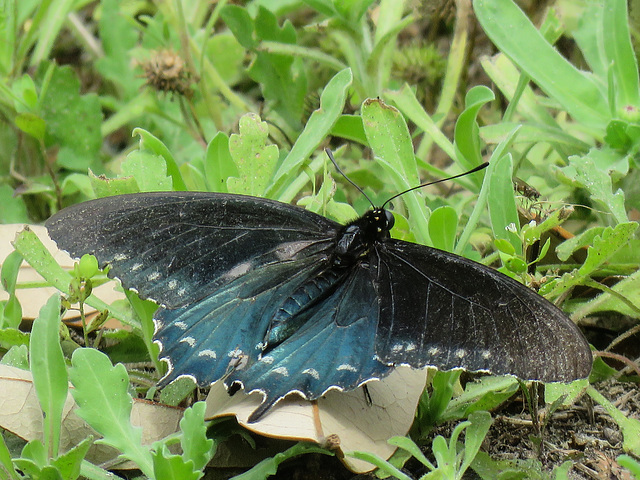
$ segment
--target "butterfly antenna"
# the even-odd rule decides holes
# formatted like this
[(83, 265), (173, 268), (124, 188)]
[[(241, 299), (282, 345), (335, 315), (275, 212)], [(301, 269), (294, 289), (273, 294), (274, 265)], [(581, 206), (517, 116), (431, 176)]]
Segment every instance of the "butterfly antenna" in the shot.
[(381, 208), (384, 208), (387, 204), (393, 200), (398, 197), (414, 190), (446, 181), (454, 179), (474, 173), (481, 170), (485, 168), (489, 165), (489, 162), (484, 162), (484, 163), (466, 172), (449, 177), (425, 183), (416, 186), (408, 189), (393, 196), (388, 199), (384, 203)]
[(330, 149), (325, 147), (325, 151), (331, 161), (338, 172), (351, 184), (369, 201), (373, 208), (375, 208), (375, 205), (365, 192), (345, 174), (338, 165), (334, 158)]

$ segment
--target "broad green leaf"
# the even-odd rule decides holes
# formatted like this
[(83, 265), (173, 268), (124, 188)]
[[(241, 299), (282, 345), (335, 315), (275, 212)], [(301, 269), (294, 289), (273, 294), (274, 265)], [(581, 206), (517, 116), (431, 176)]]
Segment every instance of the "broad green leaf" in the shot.
[(213, 449), (214, 441), (207, 438), (207, 425), (205, 421), (206, 402), (197, 402), (185, 411), (183, 417), (180, 422), (180, 427), (182, 434), (181, 443), (184, 461), (191, 461), (195, 471), (202, 471), (211, 459), (214, 453)]
[(234, 480), (252, 480), (266, 478), (271, 475), (275, 475), (279, 464), (290, 458), (307, 453), (319, 453), (329, 455), (334, 455), (329, 451), (309, 443), (300, 442), (285, 451), (277, 454), (273, 457), (265, 459), (243, 474), (234, 477)]
[(604, 128), (610, 117), (606, 96), (597, 80), (588, 74), (579, 70), (563, 57), (549, 44), (517, 5), (511, 0), (475, 0), (473, 4), (476, 15), (483, 29), (494, 44), (528, 75), (529, 75), (544, 92), (555, 100), (580, 123), (598, 128)]
[(126, 369), (122, 364), (112, 365), (108, 357), (99, 351), (87, 347), (74, 351), (72, 358), (72, 366), (68, 373), (75, 388), (71, 391), (78, 406), (77, 414), (104, 437), (97, 442), (109, 445), (120, 451), (122, 456), (136, 463), (143, 473), (150, 478), (154, 475), (151, 454), (148, 446), (142, 446), (142, 428), (132, 426), (130, 420), (132, 399), (128, 391), (129, 379)]
[(242, 116), (239, 123), (239, 134), (232, 134), (229, 140), (229, 150), (238, 171), (238, 176), (229, 178), (226, 184), (231, 193), (259, 196), (264, 195), (276, 163), (278, 159), (278, 147), (274, 145), (266, 145), (269, 134), (269, 128), (266, 122), (262, 122), (258, 115), (251, 113)]
[(399, 436), (389, 438), (388, 443), (398, 447), (406, 451), (428, 468), (432, 470), (435, 468), (423, 453), (418, 445), (414, 441), (407, 437)]
[(470, 425), (466, 429), (465, 433), (464, 452), (464, 456), (463, 461), (457, 472), (458, 478), (462, 478), (462, 474), (468, 469), (478, 452), (487, 434), (492, 423), (491, 415), (485, 411), (476, 411), (469, 416)]
[(326, 85), (320, 98), (320, 108), (312, 113), (303, 131), (299, 136), (291, 150), (277, 170), (273, 182), (274, 187), (269, 189), (269, 198), (277, 198), (281, 201), (287, 202), (293, 198), (286, 198), (276, 195), (275, 188), (278, 188), (289, 179), (293, 178), (311, 155), (324, 140), (335, 124), (342, 113), (349, 89), (353, 80), (351, 69), (344, 69), (336, 74)]
[(68, 383), (67, 370), (60, 342), (59, 332), (60, 324), (60, 296), (56, 294), (49, 299), (41, 309), (38, 317), (33, 324), (30, 342), (30, 363), (34, 386), (43, 412), (45, 444), (49, 457), (56, 457), (58, 453), (63, 408), (66, 401), (68, 390)]
[[(399, 192), (418, 185), (420, 181), (411, 138), (407, 125), (401, 113), (394, 107), (388, 105), (378, 99), (366, 99), (362, 106), (362, 115), (364, 128), (369, 144), (390, 177)], [(417, 241), (428, 245), (432, 244), (428, 230), (428, 210), (419, 191), (412, 191), (401, 197), (407, 206), (411, 220), (411, 227)]]
[(92, 189), (96, 198), (102, 198), (110, 196), (132, 193), (140, 193), (140, 188), (136, 180), (134, 177), (109, 178), (102, 176), (95, 176), (90, 169), (88, 175)]
[(140, 33), (130, 24), (131, 20), (122, 8), (126, 3), (120, 0), (103, 0), (100, 5), (101, 9), (99, 19), (99, 30), (102, 49), (105, 55), (95, 61), (96, 68), (104, 77), (112, 82), (125, 92), (124, 97), (128, 99), (138, 95), (143, 81), (139, 72), (131, 67), (131, 50), (136, 46)]
[(625, 204), (624, 192), (619, 189), (614, 193), (612, 193), (612, 183), (611, 178), (608, 172), (597, 168), (595, 163), (591, 155), (595, 153), (592, 149), (587, 155), (581, 157), (575, 156), (569, 158), (570, 164), (566, 167), (562, 168), (562, 173), (582, 187), (588, 190), (594, 200), (598, 202), (613, 214), (616, 221), (620, 223), (628, 221)]
[(229, 149), (229, 139), (226, 134), (222, 132), (218, 132), (207, 147), (204, 170), (208, 188), (214, 192), (228, 193), (227, 180), (231, 177), (238, 177), (238, 173)]
[(220, 11), (220, 16), (242, 46), (247, 49), (253, 49), (257, 43), (253, 36), (254, 26), (253, 20), (246, 9), (236, 5), (227, 5)]
[(166, 168), (168, 175), (173, 179), (173, 190), (178, 191), (185, 191), (187, 188), (181, 175), (180, 170), (174, 158), (169, 149), (165, 146), (163, 142), (149, 132), (141, 128), (135, 128), (132, 133), (132, 135), (140, 135), (139, 149), (142, 151), (149, 150), (150, 152), (163, 157), (166, 163)]
[(60, 67), (56, 66), (45, 93), (40, 100), (40, 113), (46, 124), (45, 144), (48, 148), (59, 147), (56, 163), (61, 167), (82, 172), (86, 172), (89, 167), (99, 165), (99, 155), (102, 144), (102, 135), (100, 129), (102, 121), (102, 111), (98, 96), (92, 93), (80, 96), (80, 83), (74, 71), (68, 66)]
[(0, 203), (3, 207), (0, 211), (0, 223), (4, 224), (13, 223), (29, 223), (29, 215), (23, 199), (14, 195), (14, 189), (5, 183), (4, 185), (0, 185)]
[(489, 187), (488, 204), (491, 221), (492, 230), (495, 238), (508, 240), (512, 245), (519, 256), (522, 252), (522, 243), (518, 234), (511, 230), (512, 225), (518, 231), (520, 224), (516, 204), (512, 180), (513, 174), (513, 163), (510, 153), (491, 162), (486, 174), (489, 178)]
[(604, 34), (600, 37), (604, 44), (604, 50), (611, 66), (614, 85), (610, 86), (615, 92), (617, 100), (617, 109), (623, 109), (628, 106), (640, 108), (639, 80), (637, 59), (633, 49), (629, 31), (628, 8), (626, 0), (607, 0), (603, 10), (603, 23), (602, 30)]
[(604, 291), (591, 300), (572, 311), (572, 317), (580, 319), (592, 314), (600, 312), (609, 312), (614, 311), (632, 318), (640, 318), (640, 270), (621, 280), (611, 287), (611, 290), (614, 294)]
[(7, 478), (12, 480), (16, 480), (20, 478), (13, 465), (11, 455), (4, 440), (3, 435), (0, 435), (0, 470), (4, 471), (4, 474), (9, 476)]
[(15, 293), (16, 284), (19, 270), (23, 260), (23, 258), (19, 252), (13, 251), (5, 258), (1, 266), (0, 275), (1, 286), (7, 293), (11, 294)]
[(83, 440), (72, 448), (52, 461), (52, 466), (56, 467), (60, 473), (63, 480), (75, 480), (79, 477), (81, 468), (82, 462), (92, 444), (93, 440), (91, 437)]
[(620, 466), (628, 469), (636, 478), (640, 478), (640, 462), (628, 455), (619, 455), (616, 460)]
[(429, 220), (429, 231), (433, 247), (450, 252), (452, 252), (454, 247), (457, 230), (458, 218), (456, 211), (453, 207), (447, 206), (442, 206), (432, 211)]
[(482, 160), (479, 130), (477, 122), (477, 117), (480, 110), (485, 104), (494, 100), (495, 96), (489, 88), (482, 86), (477, 86), (468, 91), (465, 98), (465, 110), (461, 113), (456, 122), (454, 133), (454, 142), (458, 160), (464, 169), (471, 169), (481, 164)]
[(152, 154), (147, 151), (133, 150), (127, 157), (125, 161), (121, 164), (122, 175), (134, 177), (141, 193), (142, 192), (171, 191), (173, 186), (172, 178), (167, 176), (167, 171), (166, 162), (164, 158), (156, 154)]
[(185, 461), (182, 456), (170, 453), (166, 445), (163, 445), (153, 453), (154, 480), (196, 480), (201, 477), (201, 473), (194, 470), (193, 461)]
[(25, 112), (17, 115), (14, 120), (17, 127), (21, 130), (37, 140), (42, 141), (44, 140), (46, 128), (46, 122), (39, 116), (29, 112)]
[[(26, 344), (14, 345), (9, 348), (0, 361), (0, 364), (12, 366), (25, 370), (29, 370), (28, 348)], [(8, 329), (4, 329), (0, 331), (0, 343), (5, 349), (7, 345), (3, 342), (3, 335)]]
[(562, 276), (549, 293), (550, 297), (554, 298), (563, 293), (573, 286), (578, 285), (585, 281), (589, 277), (612, 256), (629, 242), (638, 226), (636, 222), (619, 223), (615, 228), (608, 227), (603, 231), (601, 236), (598, 236), (593, 239), (593, 245), (588, 248), (587, 258), (579, 269), (573, 271)]

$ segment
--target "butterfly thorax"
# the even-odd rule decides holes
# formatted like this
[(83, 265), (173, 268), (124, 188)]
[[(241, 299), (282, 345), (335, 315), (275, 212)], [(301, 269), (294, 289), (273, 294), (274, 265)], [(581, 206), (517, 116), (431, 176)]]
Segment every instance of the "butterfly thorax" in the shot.
[(367, 255), (372, 246), (377, 242), (381, 242), (389, 238), (389, 233), (394, 223), (394, 218), (391, 213), (381, 208), (376, 208), (369, 211), (356, 220), (344, 226), (337, 237), (336, 246), (332, 258), (332, 263), (337, 266), (348, 266), (352, 265)]
[(330, 296), (348, 273), (353, 265), (366, 257), (373, 244), (389, 238), (389, 231), (393, 224), (393, 217), (391, 213), (383, 209), (377, 208), (366, 213), (361, 217), (343, 227), (336, 237), (336, 246), (327, 266), (295, 289), (280, 305), (271, 321), (263, 345), (266, 351), (284, 341), (299, 329), (305, 322), (307, 318), (306, 314), (312, 307)]

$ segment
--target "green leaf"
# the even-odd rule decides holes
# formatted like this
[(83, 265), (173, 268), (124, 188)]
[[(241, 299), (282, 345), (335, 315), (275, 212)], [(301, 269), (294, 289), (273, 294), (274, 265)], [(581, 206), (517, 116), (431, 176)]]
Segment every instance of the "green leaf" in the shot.
[(627, 455), (619, 455), (616, 460), (621, 466), (628, 469), (636, 478), (640, 478), (640, 462)]
[(576, 285), (580, 284), (589, 277), (612, 256), (629, 242), (638, 226), (636, 222), (619, 223), (615, 228), (608, 227), (603, 231), (601, 236), (593, 238), (593, 245), (588, 248), (587, 258), (580, 268), (564, 275), (560, 279), (549, 293), (550, 297), (554, 298)]
[[(25, 370), (29, 370), (28, 347), (26, 343), (21, 345), (12, 345), (0, 360), (0, 364), (12, 366)], [(7, 346), (3, 338), (8, 329), (0, 330), (0, 346), (1, 344), (5, 349)], [(18, 331), (13, 329), (11, 330)]]
[(429, 232), (433, 247), (450, 252), (452, 252), (454, 247), (457, 230), (458, 220), (457, 212), (453, 207), (447, 206), (443, 206), (433, 210), (429, 218)]
[(236, 5), (227, 5), (220, 11), (220, 16), (242, 46), (247, 49), (253, 49), (256, 45), (256, 41), (253, 37), (254, 25), (253, 20), (246, 9)]
[(15, 293), (17, 279), (20, 267), (23, 261), (22, 255), (18, 251), (13, 251), (5, 258), (2, 264), (0, 274), (0, 281), (4, 290), (11, 295)]
[[(271, 105), (292, 128), (299, 129), (304, 107), (304, 100), (307, 90), (307, 83), (306, 72), (301, 58), (258, 50), (255, 58), (248, 71), (249, 76), (261, 86), (263, 95)], [(278, 20), (274, 13), (260, 5), (254, 24), (256, 34), (261, 40), (289, 44), (296, 44), (296, 31), (290, 21), (286, 20), (282, 28), (278, 24)]]
[(44, 140), (46, 128), (46, 122), (39, 116), (29, 112), (25, 112), (17, 115), (14, 120), (17, 127), (21, 130), (37, 140), (42, 141)]
[(139, 193), (140, 189), (135, 178), (131, 177), (113, 178), (109, 178), (102, 176), (95, 176), (90, 169), (88, 175), (92, 189), (96, 198), (102, 198), (110, 196), (132, 193)]
[(131, 425), (130, 419), (132, 404), (132, 399), (128, 391), (129, 379), (126, 369), (122, 364), (112, 365), (108, 357), (99, 351), (88, 348), (76, 349), (72, 357), (72, 366), (68, 374), (75, 388), (72, 392), (75, 400), (78, 405), (77, 414), (104, 437), (96, 442), (109, 445), (120, 451), (122, 456), (136, 463), (145, 475), (151, 478), (154, 474), (149, 447), (142, 445), (142, 429)]
[(593, 150), (584, 156), (573, 156), (569, 158), (570, 164), (566, 167), (562, 168), (562, 172), (580, 186), (588, 190), (594, 200), (598, 202), (613, 214), (616, 221), (620, 223), (628, 221), (625, 205), (625, 199), (624, 192), (620, 189), (612, 194), (612, 180), (608, 173), (596, 167), (594, 160), (591, 156), (594, 152)]
[(288, 459), (307, 453), (319, 453), (329, 455), (334, 455), (329, 451), (309, 443), (300, 442), (285, 451), (277, 454), (273, 457), (263, 460), (248, 471), (235, 477), (234, 480), (247, 480), (266, 479), (268, 476), (276, 474), (278, 465)]
[(512, 226), (518, 231), (520, 225), (513, 186), (512, 180), (513, 172), (513, 164), (511, 154), (508, 154), (491, 162), (486, 174), (489, 179), (488, 203), (492, 229), (495, 238), (509, 241), (515, 249), (517, 255), (522, 254), (522, 243), (517, 233), (512, 230)]
[(241, 117), (239, 124), (239, 134), (232, 134), (229, 140), (229, 150), (238, 171), (238, 176), (229, 178), (226, 184), (231, 193), (260, 196), (264, 194), (278, 159), (278, 147), (274, 145), (266, 145), (269, 133), (269, 128), (266, 122), (262, 122), (259, 116), (251, 112)]
[(52, 466), (56, 467), (64, 480), (75, 480), (79, 477), (81, 468), (82, 462), (93, 442), (93, 438), (90, 437), (83, 440), (72, 448), (52, 461)]
[[(20, 252), (26, 261), (50, 284), (68, 296), (70, 292), (70, 283), (72, 278), (70, 274), (59, 266), (51, 254), (44, 246), (35, 233), (26, 227), (25, 229), (18, 234), (13, 244), (15, 249)], [(126, 324), (131, 326), (138, 327), (129, 314), (113, 306), (109, 306), (105, 302), (92, 295), (85, 300), (85, 303), (93, 307), (98, 311), (109, 310), (111, 315)]]
[(139, 36), (137, 29), (132, 28), (131, 17), (121, 8), (125, 2), (118, 0), (103, 0), (100, 5), (101, 11), (99, 18), (99, 29), (101, 45), (105, 55), (95, 61), (96, 68), (104, 78), (109, 80), (126, 92), (124, 97), (129, 99), (139, 95), (143, 80), (137, 71), (131, 66), (131, 50), (136, 46)]
[(598, 81), (590, 75), (577, 69), (549, 44), (517, 5), (511, 0), (474, 0), (473, 5), (477, 18), (486, 33), (496, 46), (503, 52), (528, 75), (532, 78), (543, 91), (558, 102), (577, 121), (586, 125), (603, 129), (610, 117), (607, 99)]
[(49, 299), (41, 309), (38, 317), (33, 324), (30, 342), (30, 363), (34, 386), (43, 412), (44, 422), (44, 434), (45, 444), (49, 457), (56, 457), (58, 453), (63, 408), (66, 401), (68, 390), (68, 383), (67, 370), (60, 342), (59, 332), (60, 324), (60, 297), (56, 294)]
[(464, 473), (474, 460), (487, 434), (492, 423), (491, 415), (485, 411), (476, 411), (469, 416), (470, 425), (466, 429), (464, 447), (464, 458), (462, 464), (458, 469), (458, 478), (461, 478)]
[[(312, 113), (303, 131), (299, 136), (291, 150), (285, 158), (274, 176), (273, 185), (277, 188), (295, 176), (311, 155), (324, 140), (335, 124), (342, 113), (349, 89), (353, 80), (351, 69), (344, 69), (336, 74), (326, 85), (320, 98), (320, 108)], [(276, 198), (284, 202), (290, 202), (292, 198), (277, 195), (272, 187), (269, 191), (269, 198)]]
[(175, 455), (170, 453), (166, 445), (163, 445), (153, 454), (154, 480), (197, 480), (203, 475), (199, 472), (194, 470), (193, 464), (192, 460), (186, 461), (179, 455)]
[(482, 86), (477, 86), (468, 91), (465, 98), (465, 110), (461, 113), (456, 122), (454, 133), (454, 143), (457, 154), (456, 156), (461, 165), (466, 169), (471, 169), (481, 164), (482, 160), (479, 132), (479, 128), (477, 122), (477, 117), (481, 108), (487, 103), (492, 101), (496, 98), (494, 94), (489, 88)]
[(149, 132), (141, 128), (135, 128), (131, 134), (140, 136), (139, 150), (144, 151), (149, 151), (152, 153), (163, 157), (166, 163), (166, 171), (173, 181), (173, 191), (185, 191), (187, 188), (181, 175), (180, 170), (174, 158), (169, 149), (165, 146), (163, 142)]
[(172, 178), (167, 176), (166, 160), (161, 156), (144, 151), (135, 150), (128, 154), (126, 159), (121, 166), (123, 176), (134, 176), (140, 192), (171, 191), (173, 187)]
[(603, 8), (602, 29), (603, 34), (599, 37), (603, 42), (606, 55), (612, 70), (614, 85), (609, 86), (616, 93), (617, 102), (617, 108), (623, 108), (627, 106), (640, 107), (639, 81), (637, 60), (630, 37), (628, 15), (627, 11), (628, 7), (626, 0), (608, 0)]
[(370, 463), (378, 468), (380, 472), (385, 474), (388, 476), (392, 476), (400, 480), (412, 480), (412, 478), (397, 468), (387, 461), (372, 453), (356, 451), (346, 452), (345, 455), (356, 459), (365, 461)]
[(206, 403), (201, 401), (196, 403), (186, 410), (180, 422), (180, 428), (182, 433), (181, 444), (183, 452), (182, 456), (186, 463), (189, 459), (193, 464), (194, 471), (202, 471), (211, 459), (214, 453), (213, 449), (214, 441), (207, 438), (207, 425), (205, 422)]
[(14, 194), (14, 190), (8, 185), (0, 185), (0, 203), (3, 207), (0, 211), (0, 223), (4, 224), (17, 223), (28, 223), (30, 221), (26, 206), (22, 197), (16, 197)]
[(45, 144), (48, 148), (59, 147), (56, 163), (60, 166), (72, 170), (86, 172), (89, 167), (98, 163), (102, 140), (100, 128), (102, 121), (102, 110), (98, 96), (94, 94), (79, 95), (80, 83), (74, 71), (69, 66), (59, 67), (55, 66), (45, 94), (40, 100), (41, 115), (46, 124)]
[(214, 192), (228, 193), (227, 180), (230, 177), (238, 177), (239, 175), (229, 149), (229, 139), (226, 134), (222, 132), (218, 132), (208, 145), (206, 153), (204, 170), (208, 188)]
[[(406, 122), (400, 112), (394, 107), (387, 105), (379, 99), (366, 99), (362, 106), (362, 113), (363, 123), (369, 144), (394, 183), (399, 192), (418, 185), (420, 181), (411, 138)], [(432, 244), (428, 230), (428, 211), (420, 192), (412, 191), (402, 197), (408, 208), (411, 221), (411, 227), (417, 241), (428, 245)]]
[(7, 478), (13, 480), (18, 480), (20, 477), (16, 471), (13, 464), (11, 455), (4, 440), (3, 435), (0, 435), (0, 470), (4, 472), (4, 474), (9, 476), (2, 478)]

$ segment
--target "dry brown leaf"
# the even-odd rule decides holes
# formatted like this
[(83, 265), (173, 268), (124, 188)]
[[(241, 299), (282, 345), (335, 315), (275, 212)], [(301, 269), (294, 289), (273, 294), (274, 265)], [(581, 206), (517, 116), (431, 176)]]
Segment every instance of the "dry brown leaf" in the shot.
[[(341, 452), (362, 451), (374, 453), (383, 458), (389, 458), (396, 448), (386, 442), (391, 437), (407, 433), (413, 421), (418, 401), (426, 382), (427, 370), (417, 370), (406, 367), (398, 367), (383, 381), (374, 381), (367, 384), (372, 402), (369, 406), (362, 388), (349, 392), (331, 391), (316, 402), (309, 402), (294, 394), (279, 402), (258, 422), (248, 424), (248, 417), (260, 404), (262, 396), (258, 393), (247, 395), (240, 392), (230, 397), (221, 381), (214, 384), (207, 398), (206, 418), (235, 415), (240, 425), (259, 434), (272, 437), (315, 442), (323, 445), (338, 438)], [(343, 461), (348, 468), (357, 473), (371, 471), (374, 467), (369, 463), (344, 456)]]

